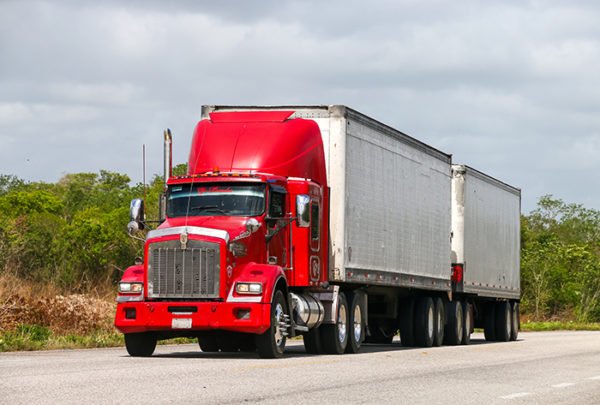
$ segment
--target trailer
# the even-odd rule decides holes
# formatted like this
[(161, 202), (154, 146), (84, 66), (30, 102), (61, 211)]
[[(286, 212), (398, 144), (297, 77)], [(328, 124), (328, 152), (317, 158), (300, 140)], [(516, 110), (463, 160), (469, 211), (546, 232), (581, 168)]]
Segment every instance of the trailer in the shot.
[[(484, 325), (487, 340), (515, 340), (518, 332), (519, 269), (518, 254), (520, 191), (465, 166), (452, 166), (451, 156), (349, 107), (335, 106), (204, 106), (191, 143), (187, 176), (173, 177), (170, 172), (171, 133), (165, 135), (165, 194), (161, 201), (161, 226), (147, 233), (145, 263), (127, 269), (121, 283), (115, 326), (124, 333), (130, 355), (151, 355), (157, 340), (174, 336), (197, 336), (204, 351), (232, 351), (254, 349), (263, 357), (281, 357), (287, 337), (302, 335), (308, 353), (357, 353), (364, 342), (390, 343), (398, 331), (403, 345), (428, 347), (445, 344), (467, 344), (474, 326)], [(131, 234), (147, 226), (143, 214), (144, 202), (134, 199), (131, 211)]]

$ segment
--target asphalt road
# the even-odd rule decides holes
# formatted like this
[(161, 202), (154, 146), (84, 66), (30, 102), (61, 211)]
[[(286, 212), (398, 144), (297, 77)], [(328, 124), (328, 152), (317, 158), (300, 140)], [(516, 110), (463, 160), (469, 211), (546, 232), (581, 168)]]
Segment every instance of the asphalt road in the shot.
[(366, 345), (360, 354), (336, 356), (327, 355), (315, 356), (305, 354), (301, 341), (290, 342), (285, 358), (276, 360), (262, 360), (251, 354), (202, 354), (197, 345), (159, 346), (152, 358), (130, 358), (124, 348), (11, 353), (0, 353), (0, 404), (79, 403), (256, 403), (274, 404), (285, 403), (397, 403), (420, 404), (424, 403), (501, 404), (600, 404), (600, 332), (546, 332), (541, 333), (521, 333), (517, 342), (501, 343), (486, 343), (480, 334), (475, 334), (471, 346), (431, 348), (403, 348), (397, 343), (390, 346)]

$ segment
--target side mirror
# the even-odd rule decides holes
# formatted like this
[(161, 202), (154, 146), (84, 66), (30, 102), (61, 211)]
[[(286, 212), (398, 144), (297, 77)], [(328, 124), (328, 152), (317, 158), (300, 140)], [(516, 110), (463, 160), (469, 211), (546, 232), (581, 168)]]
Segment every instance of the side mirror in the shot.
[(143, 230), (145, 226), (144, 223), (145, 216), (144, 211), (144, 201), (141, 199), (132, 199), (130, 206), (130, 221), (128, 225), (128, 231), (130, 235), (131, 235), (140, 230)]
[(296, 195), (296, 223), (298, 227), (305, 228), (309, 227), (310, 223), (310, 208), (309, 210), (310, 203), (310, 199), (309, 195)]

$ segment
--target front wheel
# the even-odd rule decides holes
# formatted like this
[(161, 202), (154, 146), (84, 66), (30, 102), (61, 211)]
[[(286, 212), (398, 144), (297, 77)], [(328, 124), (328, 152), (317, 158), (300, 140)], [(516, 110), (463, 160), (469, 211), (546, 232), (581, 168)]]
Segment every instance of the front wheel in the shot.
[(319, 327), (321, 330), (321, 341), (324, 352), (330, 354), (343, 354), (348, 343), (348, 305), (344, 293), (340, 292), (338, 296), (338, 302), (336, 314), (336, 324), (324, 324)]
[(261, 358), (278, 358), (282, 356), (284, 352), (286, 342), (286, 338), (288, 334), (288, 320), (289, 318), (286, 301), (282, 290), (276, 290), (271, 306), (271, 324), (268, 330), (261, 335), (257, 335), (255, 339), (257, 351)]
[(133, 333), (129, 334), (125, 334), (125, 343), (128, 354), (133, 357), (148, 357), (152, 355), (155, 349), (157, 343), (157, 339), (153, 334), (149, 333)]

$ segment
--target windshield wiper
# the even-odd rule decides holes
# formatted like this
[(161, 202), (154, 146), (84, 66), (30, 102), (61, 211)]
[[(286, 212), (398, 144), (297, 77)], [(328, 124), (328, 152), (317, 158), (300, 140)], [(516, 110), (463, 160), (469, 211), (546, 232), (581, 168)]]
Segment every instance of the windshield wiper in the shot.
[(194, 211), (216, 211), (221, 213), (225, 215), (227, 215), (227, 211), (224, 210), (215, 205), (208, 205), (204, 206), (199, 206), (193, 207), (189, 210)]

